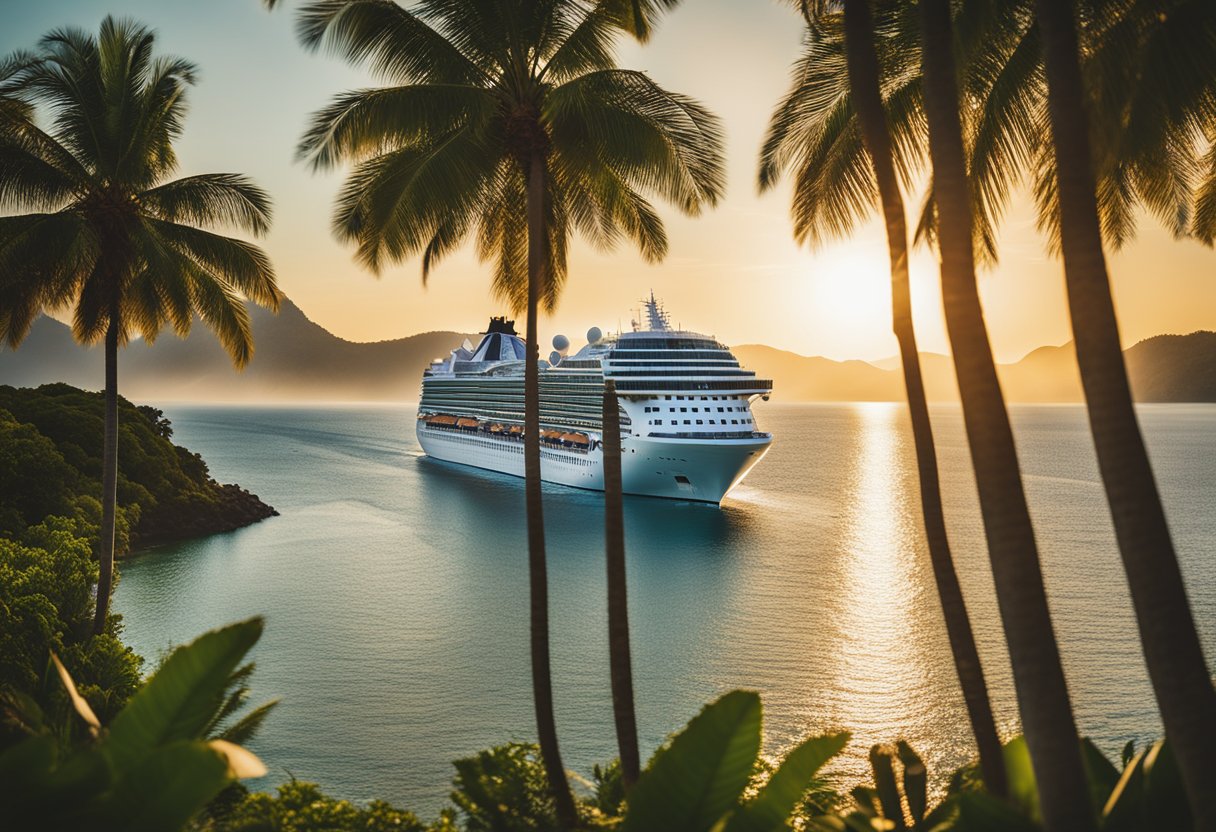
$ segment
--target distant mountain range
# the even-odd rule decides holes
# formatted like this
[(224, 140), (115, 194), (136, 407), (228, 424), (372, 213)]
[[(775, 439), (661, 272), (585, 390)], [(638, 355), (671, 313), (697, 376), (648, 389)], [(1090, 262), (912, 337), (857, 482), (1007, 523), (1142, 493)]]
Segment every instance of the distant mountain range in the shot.
[[(185, 340), (166, 332), (153, 346), (139, 341), (123, 349), (120, 358), (120, 390), (130, 399), (158, 402), (189, 400), (250, 401), (416, 401), (422, 371), (433, 358), (443, 356), (473, 334), (438, 331), (370, 344), (342, 340), (307, 318), (297, 306), (286, 300), (277, 316), (254, 306), (251, 311), (257, 353), (247, 370), (237, 374), (213, 335), (199, 323)], [(899, 401), (905, 395), (897, 360), (840, 362), (821, 357), (808, 357), (762, 345), (742, 345), (733, 349), (743, 364), (775, 382), (775, 401)], [(1147, 402), (1216, 402), (1216, 332), (1199, 331), (1188, 335), (1163, 335), (1145, 340), (1124, 351), (1136, 399)], [(102, 356), (99, 347), (84, 348), (74, 343), (68, 326), (43, 316), (18, 351), (0, 349), (0, 383), (27, 387), (57, 380), (96, 390), (102, 380)], [(1036, 349), (1018, 362), (998, 366), (1006, 397), (1017, 402), (1081, 402), (1081, 388), (1072, 344)], [(950, 357), (926, 352), (922, 358), (928, 394), (933, 401), (958, 400)]]
[[(255, 342), (255, 356), (246, 369), (238, 373), (212, 333), (199, 321), (185, 340), (165, 331), (152, 346), (139, 340), (120, 350), (119, 383), (122, 394), (131, 400), (158, 402), (190, 400), (249, 401), (414, 401), (419, 394), (421, 373), (433, 358), (446, 355), (468, 335), (448, 331), (432, 332), (391, 340), (359, 344), (339, 338), (312, 321), (291, 301), (284, 301), (277, 315), (253, 305), (250, 311)], [(0, 383), (25, 387), (58, 380), (89, 389), (99, 389), (103, 376), (103, 356), (100, 347), (83, 348), (74, 342), (69, 327), (45, 315), (37, 321), (18, 351), (0, 350)]]
[[(742, 345), (733, 349), (742, 362), (759, 374), (774, 379), (774, 401), (899, 401), (905, 396), (898, 358), (872, 363), (857, 361), (840, 362), (821, 357), (808, 357), (760, 345)], [(1185, 335), (1160, 335), (1139, 342), (1124, 352), (1134, 397), (1140, 402), (1216, 402), (1216, 332), (1200, 331)], [(1072, 342), (1059, 346), (1045, 346), (1031, 352), (1016, 363), (998, 365), (998, 371), (1007, 400), (1030, 403), (1077, 402), (1084, 400)], [(927, 394), (932, 401), (958, 401), (958, 394), (951, 357), (933, 353), (920, 354)]]

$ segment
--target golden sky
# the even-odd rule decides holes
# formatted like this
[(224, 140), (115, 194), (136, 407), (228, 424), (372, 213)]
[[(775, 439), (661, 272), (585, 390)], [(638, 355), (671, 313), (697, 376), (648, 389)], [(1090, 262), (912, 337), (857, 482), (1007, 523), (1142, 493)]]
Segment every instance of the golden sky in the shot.
[[(665, 209), (671, 248), (666, 262), (650, 266), (625, 246), (607, 255), (576, 244), (566, 293), (555, 317), (542, 323), (544, 337), (563, 331), (578, 345), (588, 326), (627, 327), (637, 299), (653, 288), (684, 327), (712, 333), (728, 343), (763, 343), (808, 355), (878, 360), (897, 351), (889, 330), (889, 297), (885, 237), (877, 221), (860, 228), (851, 238), (812, 252), (794, 245), (788, 220), (789, 190), (756, 194), (756, 156), (771, 108), (787, 88), (789, 67), (799, 51), (797, 15), (773, 0), (684, 0), (646, 47), (622, 46), (621, 65), (649, 71), (663, 86), (698, 97), (723, 118), (727, 132), (728, 192), (718, 209), (692, 220)], [(33, 47), (40, 36), (58, 25), (95, 29), (105, 13), (132, 16), (159, 30), (159, 48), (196, 61), (202, 71), (179, 150), (184, 172), (235, 171), (251, 175), (275, 197), (275, 226), (265, 245), (275, 263), (281, 287), (311, 318), (343, 338), (362, 341), (392, 338), (427, 330), (478, 331), (500, 307), (488, 296), (488, 270), (467, 250), (441, 263), (424, 290), (417, 260), (388, 270), (378, 279), (361, 269), (328, 231), (332, 200), (342, 180), (339, 174), (314, 175), (293, 161), (293, 150), (309, 115), (340, 91), (372, 83), (370, 78), (331, 56), (305, 53), (293, 38), (295, 1), (271, 14), (256, 0), (46, 0), (5, 6), (0, 51)], [(1216, 253), (1191, 241), (1174, 241), (1152, 218), (1144, 217), (1137, 241), (1109, 259), (1124, 341), (1129, 344), (1158, 333), (1216, 329)], [(1023, 197), (1003, 224), (1001, 266), (979, 278), (997, 360), (1010, 361), (1039, 346), (1070, 340), (1060, 263), (1048, 257)], [(933, 253), (919, 249), (911, 263), (921, 349), (947, 353)]]

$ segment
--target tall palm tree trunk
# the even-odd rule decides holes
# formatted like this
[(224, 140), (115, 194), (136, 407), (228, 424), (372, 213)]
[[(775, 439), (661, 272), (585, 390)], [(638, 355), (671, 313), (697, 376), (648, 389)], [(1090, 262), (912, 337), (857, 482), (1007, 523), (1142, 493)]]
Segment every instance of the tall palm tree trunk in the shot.
[(1132, 403), (1102, 245), (1073, 7), (1063, 0), (1037, 1), (1037, 17), (1042, 32), (1053, 140), (1057, 162), (1062, 241), (1069, 306), (1077, 354), (1099, 464), (1130, 589), (1148, 669), (1170, 743), (1178, 760), (1198, 829), (1216, 829), (1216, 770), (1210, 763), (1211, 748), (1216, 748), (1216, 694), (1200, 643), (1156, 483)]
[(1005, 764), (983, 670), (952, 556), (944, 519), (935, 445), (924, 386), (912, 316), (905, 209), (895, 169), (881, 96), (880, 73), (874, 42), (874, 27), (868, 0), (846, 0), (844, 7), (844, 28), (848, 74), (852, 100), (876, 177), (886, 229), (891, 267), (893, 327), (899, 346), (916, 453), (923, 519), (930, 557), (956, 669), (980, 759), (985, 784), (989, 791), (1002, 797), (1007, 791)]
[(117, 375), (119, 320), (117, 302), (111, 306), (105, 340), (105, 402), (104, 435), (102, 455), (102, 516), (98, 547), (99, 575), (93, 633), (100, 635), (105, 629), (113, 580), (116, 503), (118, 426), (117, 397)]
[(567, 831), (577, 824), (577, 814), (560, 753), (554, 713), (550, 658), (548, 588), (542, 499), (539, 414), (538, 342), (537, 321), (540, 296), (545, 278), (546, 248), (544, 210), (546, 163), (543, 150), (533, 149), (529, 161), (527, 199), (528, 249), (528, 304), (526, 330), (525, 409), (524, 462), (529, 558), (530, 608), (530, 637), (533, 692), (540, 749), (555, 804), (559, 825)]
[(607, 573), (610, 674), (614, 715), (623, 782), (627, 790), (638, 780), (640, 767), (632, 675), (627, 596), (623, 517), (621, 440), (618, 398), (613, 380), (607, 379), (603, 401), (602, 433), (605, 503), (605, 530)]
[(1095, 828), (1075, 722), (1050, 616), (1035, 538), (1025, 497), (1013, 435), (994, 364), (976, 284), (969, 193), (962, 137), (949, 0), (921, 0), (923, 76), (935, 199), (938, 213), (943, 301), (1000, 612), (1010, 656), (1022, 723), (1039, 789), (1044, 826), (1051, 832), (1084, 832)]

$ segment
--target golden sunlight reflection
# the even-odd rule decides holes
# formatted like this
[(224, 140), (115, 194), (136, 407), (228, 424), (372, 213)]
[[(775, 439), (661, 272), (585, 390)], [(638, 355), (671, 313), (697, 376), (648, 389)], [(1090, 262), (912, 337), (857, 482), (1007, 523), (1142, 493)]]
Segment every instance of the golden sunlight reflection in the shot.
[(942, 706), (930, 692), (936, 688), (928, 677), (934, 662), (924, 653), (927, 631), (938, 613), (931, 578), (922, 564), (916, 481), (907, 477), (911, 454), (902, 405), (887, 403), (857, 404), (853, 411), (856, 421), (850, 471), (842, 504), (837, 581), (839, 614), (832, 623), (835, 633), (826, 641), (834, 646), (828, 664), (831, 676), (829, 709), (833, 720), (853, 731), (853, 754), (863, 754), (873, 743), (907, 739), (929, 758), (936, 755), (923, 744), (933, 708)]

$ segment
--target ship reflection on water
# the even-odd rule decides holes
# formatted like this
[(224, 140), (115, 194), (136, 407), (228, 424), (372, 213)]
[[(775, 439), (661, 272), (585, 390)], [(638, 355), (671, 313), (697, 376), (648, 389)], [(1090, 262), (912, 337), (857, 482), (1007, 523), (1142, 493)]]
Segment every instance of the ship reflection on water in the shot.
[[(840, 417), (838, 444), (823, 447), (817, 465), (801, 465), (778, 451), (769, 456), (773, 470), (757, 469), (758, 488), (746, 481), (722, 506), (626, 496), (625, 513), (637, 695), (645, 741), (657, 744), (676, 719), (689, 717), (711, 695), (734, 686), (758, 689), (765, 695), (770, 752), (811, 733), (846, 727), (853, 735), (852, 755), (837, 768), (851, 777), (865, 775), (864, 754), (871, 744), (903, 738), (912, 741), (931, 764), (956, 761), (968, 753), (967, 730), (941, 734), (942, 714), (962, 714), (930, 573), (920, 540), (919, 509), (910, 439), (904, 436), (903, 411), (893, 404), (855, 405)], [(602, 494), (545, 485), (545, 514), (555, 622), (554, 650), (562, 652), (564, 609), (603, 616)], [(417, 463), (426, 473), (426, 499), (436, 517), (456, 517), (498, 557), (513, 557), (521, 570), (526, 566), (523, 547), (503, 552), (502, 540), (524, 540), (523, 488), (515, 478), (422, 458)], [(584, 655), (576, 668), (557, 659), (554, 680), (560, 691), (564, 671), (595, 685)], [(765, 548), (758, 541), (783, 537), (786, 545)], [(804, 498), (805, 489), (821, 496), (819, 501)], [(683, 711), (673, 712), (671, 702), (684, 703)]]

